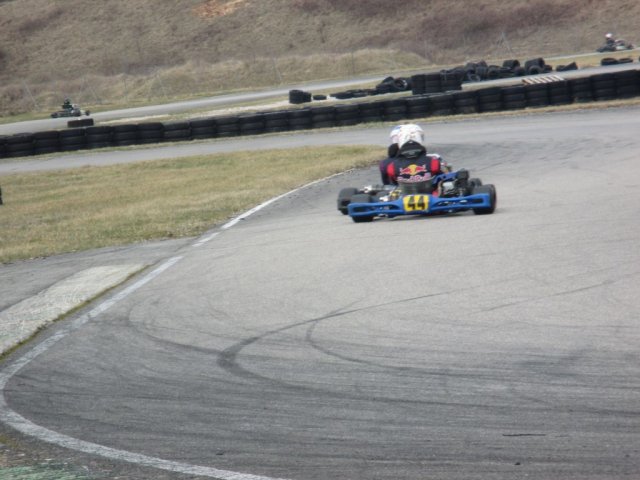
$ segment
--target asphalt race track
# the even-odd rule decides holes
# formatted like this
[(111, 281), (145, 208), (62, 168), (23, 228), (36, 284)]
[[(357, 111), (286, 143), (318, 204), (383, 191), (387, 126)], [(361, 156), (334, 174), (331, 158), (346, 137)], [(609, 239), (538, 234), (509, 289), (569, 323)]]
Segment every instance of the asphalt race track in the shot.
[[(377, 170), (350, 172), (290, 194), (228, 228), (217, 229), (170, 252), (151, 269), (114, 292), (114, 302), (94, 304), (39, 337), (10, 357), (4, 366), (23, 361), (22, 367), (6, 379), (3, 420), (13, 422), (40, 448), (93, 457), (118, 469), (122, 478), (347, 479), (631, 479), (640, 476), (640, 222), (640, 107), (437, 122), (425, 127), (432, 149), (498, 189), (498, 210), (491, 216), (460, 215), (386, 219), (359, 225), (337, 212), (334, 201), (340, 188), (378, 182)], [(386, 128), (247, 139), (241, 146), (261, 149), (252, 141), (278, 144), (371, 143), (385, 145)], [(174, 148), (224, 149), (225, 141)]]

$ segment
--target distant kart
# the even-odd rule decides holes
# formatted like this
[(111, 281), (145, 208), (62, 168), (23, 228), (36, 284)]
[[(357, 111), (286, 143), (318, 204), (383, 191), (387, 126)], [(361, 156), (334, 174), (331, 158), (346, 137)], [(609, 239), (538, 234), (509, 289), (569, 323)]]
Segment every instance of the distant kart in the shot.
[(83, 111), (76, 103), (69, 108), (65, 108), (61, 110), (52, 113), (50, 118), (69, 117), (79, 117), (83, 115), (89, 116), (90, 114), (89, 110)]
[(596, 50), (601, 53), (606, 52), (612, 52), (630, 50), (635, 49), (634, 45), (621, 39), (613, 41), (615, 42), (609, 43), (604, 45)]
[(462, 212), (470, 210), (477, 214), (492, 214), (495, 210), (497, 202), (497, 195), (494, 185), (483, 185), (479, 178), (469, 178), (468, 170), (460, 170), (456, 172), (439, 175), (433, 178), (428, 193), (422, 193), (415, 190), (415, 184), (402, 184), (398, 186), (388, 185), (370, 186), (359, 189), (353, 188), (346, 188), (341, 190), (338, 196), (337, 203), (338, 210), (345, 215), (349, 215), (355, 223), (370, 222), (377, 217), (384, 217), (391, 218), (404, 215), (429, 215)]

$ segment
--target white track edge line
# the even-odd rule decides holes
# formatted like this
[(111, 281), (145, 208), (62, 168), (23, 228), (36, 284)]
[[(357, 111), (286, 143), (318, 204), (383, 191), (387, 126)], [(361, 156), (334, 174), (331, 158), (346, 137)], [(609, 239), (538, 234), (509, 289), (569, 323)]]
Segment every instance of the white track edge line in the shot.
[[(84, 325), (91, 319), (99, 315), (171, 267), (184, 257), (178, 256), (169, 259), (144, 277), (72, 322), (69, 326), (39, 344), (24, 355), (0, 371), (0, 420), (23, 434), (70, 449), (143, 466), (182, 473), (217, 478), (223, 480), (283, 480), (273, 478), (180, 463), (111, 448), (67, 436), (34, 424), (9, 408), (6, 402), (4, 389), (10, 378), (34, 359), (70, 333)], [(342, 174), (338, 173), (309, 183), (266, 201), (221, 226), (221, 230), (229, 229), (256, 212), (285, 197), (313, 185)], [(195, 242), (191, 247), (200, 247), (220, 234), (219, 230)]]

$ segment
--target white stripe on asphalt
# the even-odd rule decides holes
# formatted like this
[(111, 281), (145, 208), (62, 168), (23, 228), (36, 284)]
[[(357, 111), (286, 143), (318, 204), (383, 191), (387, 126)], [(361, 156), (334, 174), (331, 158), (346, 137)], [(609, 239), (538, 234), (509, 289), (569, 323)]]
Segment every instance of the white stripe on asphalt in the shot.
[[(10, 409), (6, 401), (4, 390), (9, 380), (18, 372), (38, 356), (43, 353), (60, 340), (101, 314), (180, 261), (183, 257), (179, 256), (171, 258), (139, 280), (77, 319), (44, 341), (0, 371), (0, 421), (22, 433), (59, 446), (94, 455), (135, 464), (179, 473), (209, 477), (224, 480), (283, 480), (276, 478), (261, 476), (181, 463), (115, 449), (70, 437), (37, 425)], [(293, 193), (341, 174), (338, 174), (312, 182), (269, 200), (257, 206), (223, 225), (221, 229), (226, 230), (269, 205)], [(221, 232), (215, 232), (198, 240), (191, 247), (200, 247), (217, 236)]]
[(59, 446), (90, 454), (150, 467), (181, 473), (216, 478), (223, 480), (278, 480), (272, 478), (174, 462), (162, 459), (111, 448), (77, 439), (48, 429), (35, 424), (10, 409), (6, 402), (4, 390), (10, 378), (41, 354), (45, 352), (56, 343), (134, 292), (180, 261), (183, 257), (178, 256), (170, 259), (133, 284), (74, 321), (68, 326), (39, 344), (22, 357), (12, 363), (0, 372), (0, 420), (22, 433)]

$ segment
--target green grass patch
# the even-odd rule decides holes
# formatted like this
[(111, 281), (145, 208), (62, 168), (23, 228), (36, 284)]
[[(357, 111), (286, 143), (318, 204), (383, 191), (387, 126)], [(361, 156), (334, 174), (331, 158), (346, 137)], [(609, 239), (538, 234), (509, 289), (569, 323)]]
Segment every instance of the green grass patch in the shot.
[(15, 467), (0, 468), (0, 478), (7, 480), (87, 480), (91, 477), (65, 470), (62, 468), (56, 468), (48, 466), (37, 467), (23, 466)]
[(12, 261), (109, 246), (122, 245), (151, 240), (194, 236), (266, 200), (314, 180), (351, 169), (370, 165), (382, 155), (380, 148), (365, 146), (325, 147), (209, 155), (100, 167), (87, 167), (49, 172), (5, 175), (0, 177), (4, 203), (0, 208), (0, 263)]

